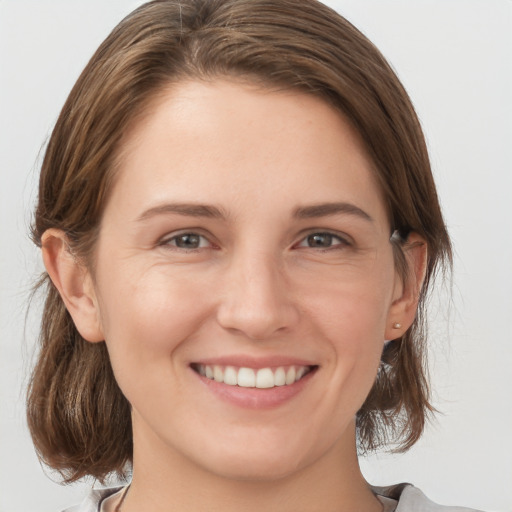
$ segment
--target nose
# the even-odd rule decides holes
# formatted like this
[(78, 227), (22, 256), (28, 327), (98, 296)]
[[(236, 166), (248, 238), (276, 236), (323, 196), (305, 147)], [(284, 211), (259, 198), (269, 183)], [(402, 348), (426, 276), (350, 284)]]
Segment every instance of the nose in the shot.
[(262, 340), (267, 339), (278, 333), (283, 333), (289, 330), (298, 322), (300, 315), (283, 271), (279, 267), (272, 258), (264, 255), (253, 255), (249, 257), (240, 256), (232, 261), (228, 272), (224, 276), (220, 302), (217, 314), (218, 323), (225, 329), (241, 334), (252, 340)]

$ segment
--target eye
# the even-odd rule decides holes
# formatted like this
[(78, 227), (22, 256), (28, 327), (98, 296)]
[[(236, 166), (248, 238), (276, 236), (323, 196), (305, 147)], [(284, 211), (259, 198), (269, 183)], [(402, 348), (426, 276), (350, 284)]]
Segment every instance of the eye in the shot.
[(163, 240), (160, 245), (164, 246), (168, 246), (175, 247), (182, 249), (198, 249), (208, 247), (212, 244), (203, 236), (197, 233), (191, 232), (187, 232), (185, 233), (181, 233), (170, 238)]
[(332, 233), (326, 232), (315, 232), (317, 233), (312, 233), (305, 237), (298, 245), (298, 247), (304, 247), (326, 249), (336, 246), (346, 246), (350, 245), (349, 242), (340, 236)]

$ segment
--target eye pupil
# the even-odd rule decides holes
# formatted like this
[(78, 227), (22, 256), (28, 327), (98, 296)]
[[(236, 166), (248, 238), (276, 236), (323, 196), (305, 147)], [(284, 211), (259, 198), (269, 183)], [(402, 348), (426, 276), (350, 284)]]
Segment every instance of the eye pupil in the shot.
[(182, 234), (176, 238), (176, 246), (182, 248), (198, 248), (200, 244), (200, 236), (193, 234)]
[(327, 233), (318, 233), (307, 236), (307, 240), (309, 247), (331, 247), (332, 243), (333, 236)]

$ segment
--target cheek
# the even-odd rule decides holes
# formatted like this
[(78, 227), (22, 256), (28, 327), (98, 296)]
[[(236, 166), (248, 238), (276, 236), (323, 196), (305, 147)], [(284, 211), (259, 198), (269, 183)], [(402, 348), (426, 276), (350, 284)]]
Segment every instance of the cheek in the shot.
[(298, 295), (307, 298), (302, 305), (310, 311), (307, 315), (317, 322), (319, 327), (325, 330), (330, 340), (338, 340), (352, 346), (356, 350), (364, 348), (364, 341), (375, 338), (379, 343), (384, 342), (384, 336), (389, 310), (393, 299), (394, 273), (386, 266), (353, 276), (327, 279), (315, 287), (310, 286), (299, 291)]
[(394, 274), (385, 267), (352, 280), (333, 280), (330, 284), (326, 284), (319, 290), (303, 290), (303, 296), (309, 298), (304, 303), (305, 310), (303, 316), (311, 321), (309, 326), (315, 339), (321, 338), (329, 354), (328, 370), (334, 383), (333, 389), (351, 391), (343, 396), (353, 396), (356, 404), (357, 400), (361, 405), (374, 382), (382, 351), (389, 310), (392, 301)]
[[(375, 377), (383, 346), (386, 317), (381, 304), (376, 303), (373, 298), (357, 295), (339, 300), (337, 308), (332, 308), (329, 317), (323, 321), (325, 338), (329, 341), (332, 352), (334, 378), (336, 379), (340, 387), (345, 387), (351, 380), (358, 390), (363, 383), (363, 388), (369, 388)], [(355, 394), (360, 395), (360, 391)]]
[(107, 345), (116, 377), (122, 381), (126, 374), (131, 374), (150, 363), (157, 372), (159, 365), (165, 371), (169, 371), (169, 362), (173, 353), (180, 345), (182, 341), (192, 336), (209, 309), (208, 294), (201, 293), (203, 287), (200, 280), (191, 281), (176, 273), (172, 274), (155, 268), (144, 271), (135, 271), (121, 266), (116, 269), (108, 268), (109, 280), (102, 280), (103, 285), (99, 290), (100, 311)]

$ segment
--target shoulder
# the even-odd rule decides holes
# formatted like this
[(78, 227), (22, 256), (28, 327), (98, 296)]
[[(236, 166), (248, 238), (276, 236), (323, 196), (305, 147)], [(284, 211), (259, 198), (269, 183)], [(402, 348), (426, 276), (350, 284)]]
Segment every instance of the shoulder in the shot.
[(446, 506), (440, 505), (432, 501), (418, 488), (410, 484), (405, 483), (387, 487), (371, 487), (376, 494), (397, 500), (398, 504), (395, 512), (480, 512), (476, 510), (464, 507), (454, 506)]
[(62, 512), (100, 512), (100, 505), (103, 500), (121, 490), (124, 487), (111, 487), (113, 488), (95, 489), (91, 490), (84, 500), (79, 504), (63, 510)]

